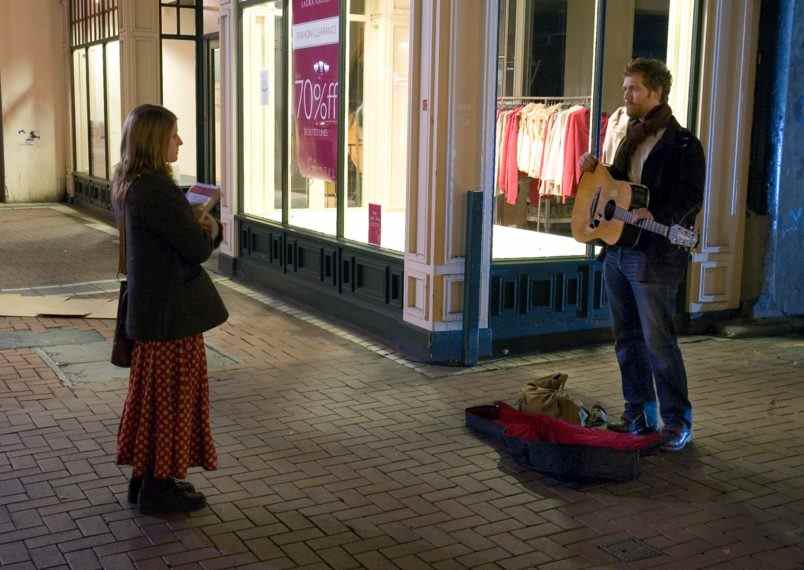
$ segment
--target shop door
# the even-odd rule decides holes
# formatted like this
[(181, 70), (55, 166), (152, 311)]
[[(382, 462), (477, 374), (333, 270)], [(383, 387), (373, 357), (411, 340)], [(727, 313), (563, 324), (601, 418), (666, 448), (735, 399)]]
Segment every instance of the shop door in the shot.
[(204, 61), (203, 66), (203, 76), (201, 90), (203, 111), (204, 115), (202, 123), (203, 155), (201, 174), (204, 182), (221, 186), (221, 154), (220, 150), (221, 132), (221, 110), (222, 106), (221, 79), (221, 53), (218, 33), (214, 33), (204, 37), (203, 42)]

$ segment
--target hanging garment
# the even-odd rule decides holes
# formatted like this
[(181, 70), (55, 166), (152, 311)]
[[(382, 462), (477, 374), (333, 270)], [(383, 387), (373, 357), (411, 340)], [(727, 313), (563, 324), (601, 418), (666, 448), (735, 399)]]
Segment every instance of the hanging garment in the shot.
[[(580, 157), (589, 150), (590, 128), (590, 110), (586, 107), (570, 113), (568, 118), (566, 140), (564, 148), (563, 173), (561, 186), (563, 199), (565, 201), (574, 195), (582, 174), (579, 163)], [(602, 144), (604, 140), (608, 121), (607, 116), (603, 114), (600, 121), (600, 127), (599, 140)]]
[(624, 105), (613, 112), (608, 120), (601, 155), (601, 161), (605, 164), (609, 165), (613, 164), (615, 154), (620, 143), (624, 139), (626, 135), (629, 118)]
[(519, 190), (518, 186), (519, 172), (517, 162), (517, 147), (519, 124), (521, 109), (517, 109), (512, 111), (509, 117), (505, 136), (506, 142), (506, 146), (502, 163), (501, 168), (504, 178), (502, 186), (502, 190), (506, 197), (507, 204), (516, 204)]

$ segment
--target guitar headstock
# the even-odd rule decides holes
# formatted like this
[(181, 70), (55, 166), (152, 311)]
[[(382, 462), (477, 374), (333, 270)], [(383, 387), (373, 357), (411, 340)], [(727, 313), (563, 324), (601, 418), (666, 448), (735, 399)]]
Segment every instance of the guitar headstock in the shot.
[(696, 232), (692, 229), (688, 229), (678, 225), (674, 225), (669, 229), (668, 238), (671, 243), (683, 247), (691, 249), (697, 245), (698, 239)]

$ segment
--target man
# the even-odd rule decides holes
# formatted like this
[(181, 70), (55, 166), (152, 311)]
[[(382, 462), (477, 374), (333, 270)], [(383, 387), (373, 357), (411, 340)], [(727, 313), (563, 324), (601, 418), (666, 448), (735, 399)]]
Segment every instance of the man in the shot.
[[(692, 408), (688, 395), (686, 371), (673, 326), (673, 318), (677, 292), (688, 263), (688, 253), (658, 235), (644, 231), (635, 247), (613, 246), (605, 250), (604, 276), (613, 325), (616, 353), (621, 373), (625, 407), (621, 423), (608, 425), (611, 430), (636, 434), (650, 433), (657, 428), (656, 394), (664, 426), (662, 450), (679, 452), (692, 440)], [(623, 84), (624, 100), (629, 119), (627, 134), (619, 146), (610, 172), (615, 179), (626, 180), (647, 186), (650, 192), (649, 207), (633, 211), (637, 219), (656, 219), (659, 223), (691, 226), (702, 202), (705, 173), (704, 153), (700, 141), (687, 129), (680, 126), (667, 103), (672, 81), (671, 74), (661, 61), (637, 58), (626, 67)], [(596, 167), (598, 161), (588, 153), (580, 158), (581, 169), (588, 172)]]

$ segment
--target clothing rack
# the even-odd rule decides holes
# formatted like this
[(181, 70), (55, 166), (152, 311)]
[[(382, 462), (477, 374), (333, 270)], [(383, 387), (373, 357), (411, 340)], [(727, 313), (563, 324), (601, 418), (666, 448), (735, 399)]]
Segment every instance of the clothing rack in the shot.
[(509, 106), (516, 107), (519, 103), (536, 102), (543, 102), (548, 103), (553, 102), (557, 103), (570, 102), (591, 102), (591, 96), (557, 96), (553, 97), (533, 96), (507, 96), (505, 97), (498, 97), (497, 102), (498, 106)]
[[(590, 105), (592, 98), (589, 94), (585, 96), (505, 96), (497, 98), (497, 103), (500, 108), (504, 109), (516, 107), (519, 103), (534, 102), (556, 103), (573, 102), (583, 102)], [(552, 223), (559, 223), (572, 221), (570, 218), (564, 218), (552, 219), (551, 212), (551, 204), (550, 200), (546, 200), (546, 216), (545, 224), (548, 232)], [(540, 227), (542, 222), (542, 204), (545, 200), (539, 200), (536, 209), (536, 216), (528, 215), (527, 220), (536, 222), (536, 232), (540, 231)]]
[(547, 96), (506, 96), (497, 98), (498, 101), (563, 101), (578, 100), (591, 100), (591, 96), (557, 96), (553, 97)]

